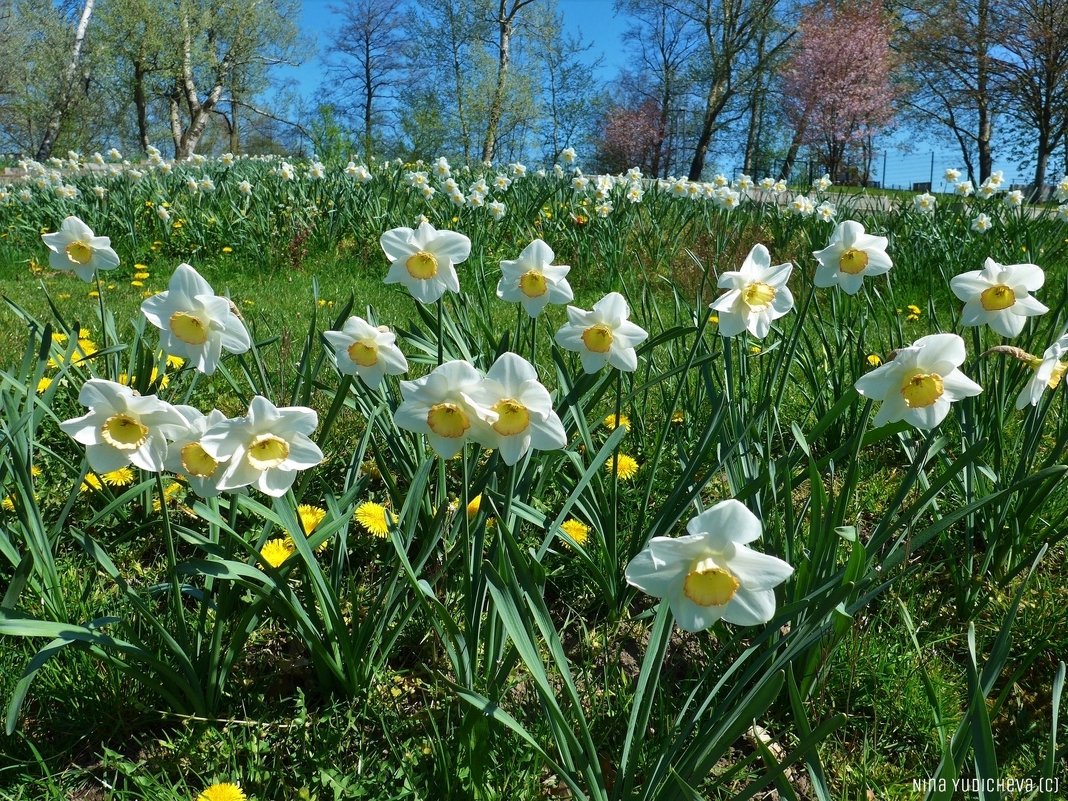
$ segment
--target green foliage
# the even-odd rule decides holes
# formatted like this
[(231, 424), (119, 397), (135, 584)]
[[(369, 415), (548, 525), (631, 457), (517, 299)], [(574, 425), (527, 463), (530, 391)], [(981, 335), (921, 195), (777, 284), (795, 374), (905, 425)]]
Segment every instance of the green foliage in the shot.
[[(1063, 583), (1065, 391), (1046, 392), (1037, 408), (1013, 411), (1028, 368), (981, 353), (996, 340), (979, 331), (963, 369), (985, 388), (932, 432), (871, 424), (873, 408), (852, 387), (877, 357), (935, 330), (957, 330), (958, 305), (945, 281), (989, 255), (1009, 263), (1024, 245), (1050, 276), (1041, 298), (1054, 310), (1014, 342), (1039, 354), (1066, 324), (1064, 231), (1048, 219), (994, 209), (1006, 238), (965, 237), (972, 207), (951, 202), (932, 216), (877, 212), (843, 196), (839, 211), (890, 237), (895, 269), (854, 297), (813, 287), (811, 252), (825, 243), (831, 224), (756, 202), (727, 213), (650, 184), (640, 205), (608, 189), (615, 210), (602, 217), (567, 178), (522, 178), (497, 195), (508, 205), (504, 218), (408, 187), (411, 165), (377, 168), (367, 184), (343, 172), (339, 164), (317, 179), (300, 163), (288, 179), (280, 160), (191, 163), (133, 180), (88, 171), (63, 176), (81, 195), (63, 200), (48, 187), (0, 202), (0, 249), (11, 339), (2, 340), (0, 472), (8, 508), (0, 512), (1, 682), (15, 767), (0, 782), (16, 798), (52, 797), (106, 780), (113, 798), (194, 798), (209, 782), (239, 780), (254, 798), (504, 798), (568, 792), (572, 798), (616, 799), (853, 797), (873, 786), (895, 798), (914, 777), (1053, 777), (1063, 757), (1064, 603), (1040, 601)], [(277, 500), (253, 492), (200, 500), (179, 479), (133, 471), (128, 484), (92, 486), (80, 449), (56, 425), (82, 413), (76, 395), (90, 376), (124, 382), (169, 401), (240, 414), (254, 394), (319, 411), (316, 440), (328, 458)], [(377, 390), (336, 372), (321, 336), (354, 312), (395, 329), (417, 376), (454, 357), (485, 368), (508, 349), (535, 362), (569, 439), (566, 449), (530, 454), (513, 466), (471, 444), (449, 461), (393, 422), (400, 395), (394, 381)], [(742, 500), (764, 522), (759, 548), (795, 566), (767, 626), (681, 633), (665, 603), (655, 605), (624, 582), (623, 569), (655, 536), (677, 536), (694, 515), (727, 496)], [(497, 263), (541, 236), (571, 268), (579, 307), (619, 290), (648, 333), (635, 374), (587, 373), (551, 339), (564, 311), (552, 307), (536, 321), (496, 300)], [(136, 309), (143, 292), (161, 289), (175, 261), (190, 260), (240, 307), (256, 343), (209, 378), (167, 362)], [(382, 288), (378, 235), (421, 215), (472, 238), (472, 257), (460, 267), (462, 293), (430, 308)], [(757, 240), (799, 267), (791, 284), (798, 306), (764, 339), (720, 337), (709, 307), (717, 274), (735, 267)], [(41, 267), (40, 231), (73, 212), (111, 238), (124, 264), (90, 288)], [(367, 500), (385, 507), (387, 537), (372, 536), (357, 513)], [(266, 563), (264, 544), (289, 534), (294, 552), (276, 567)], [(622, 454), (640, 464), (633, 480), (615, 474)], [(572, 518), (590, 527), (583, 542), (564, 531)], [(83, 735), (91, 757), (62, 755)], [(323, 510), (314, 527), (300, 514), (303, 503)], [(184, 188), (209, 176), (215, 190)]]

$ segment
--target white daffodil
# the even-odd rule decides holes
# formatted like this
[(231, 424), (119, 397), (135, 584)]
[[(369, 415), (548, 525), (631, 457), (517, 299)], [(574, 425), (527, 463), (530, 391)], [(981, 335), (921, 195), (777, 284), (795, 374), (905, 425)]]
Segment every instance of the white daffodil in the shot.
[(552, 249), (539, 238), (527, 245), (516, 260), (501, 260), (502, 275), (497, 288), (497, 297), (508, 302), (519, 302), (530, 317), (537, 317), (548, 303), (565, 304), (573, 300), (573, 292), (566, 278), (570, 270), (569, 266), (551, 264), (555, 256)]
[(862, 223), (848, 220), (837, 225), (826, 248), (812, 253), (820, 263), (815, 273), (814, 284), (818, 287), (838, 286), (848, 294), (856, 294), (862, 287), (864, 277), (884, 274), (892, 268), (892, 262), (886, 252), (888, 238), (866, 234)]
[(349, 375), (359, 375), (363, 382), (373, 389), (378, 389), (385, 375), (402, 375), (408, 371), (408, 362), (396, 343), (396, 335), (385, 326), (376, 327), (357, 316), (351, 316), (345, 323), (340, 331), (327, 331), (322, 334), (334, 350), (339, 372)]
[(854, 385), (863, 397), (883, 401), (873, 423), (877, 426), (903, 420), (920, 429), (933, 429), (943, 421), (948, 414), (951, 403), (981, 393), (983, 389), (957, 369), (966, 359), (964, 340), (953, 334), (936, 334), (923, 337), (908, 347), (898, 350), (894, 358), (862, 377)]
[(224, 460), (215, 458), (208, 454), (201, 444), (201, 440), (208, 430), (227, 419), (223, 413), (214, 409), (207, 416), (192, 406), (181, 405), (176, 407), (186, 423), (184, 430), (173, 438), (169, 445), (165, 469), (176, 474), (183, 476), (191, 489), (202, 498), (216, 497), (220, 491), (217, 484), (223, 472)]
[(572, 306), (567, 307), (568, 322), (557, 331), (555, 338), (558, 345), (566, 350), (578, 352), (585, 372), (595, 373), (608, 363), (622, 371), (631, 372), (637, 370), (637, 357), (635, 348), (648, 337), (648, 332), (629, 320), (629, 307), (621, 294), (613, 292), (600, 299), (589, 312)]
[(232, 490), (251, 485), (271, 497), (281, 497), (292, 486), (298, 471), (313, 467), (323, 460), (323, 452), (310, 438), (318, 423), (316, 411), (305, 407), (277, 407), (263, 396), (257, 396), (252, 399), (246, 416), (222, 421), (212, 426), (200, 439), (201, 449), (216, 462), (228, 462), (216, 485), (220, 491)]
[(191, 360), (199, 372), (209, 375), (214, 372), (220, 360), (222, 351), (244, 353), (251, 347), (250, 336), (229, 299), (216, 296), (210, 285), (190, 265), (182, 263), (178, 266), (171, 278), (167, 290), (144, 300), (140, 308), (148, 321), (161, 330), (161, 344), (168, 354), (175, 355)]
[(965, 326), (980, 326), (987, 323), (995, 331), (1005, 337), (1014, 337), (1020, 334), (1026, 323), (1027, 317), (1045, 314), (1049, 309), (1029, 294), (1041, 288), (1044, 283), (1044, 272), (1035, 264), (1002, 265), (987, 257), (982, 271), (972, 271), (953, 277), (950, 282), (951, 289), (957, 297), (965, 302), (960, 323)]
[(763, 244), (757, 244), (752, 249), (738, 271), (726, 271), (719, 277), (718, 288), (729, 290), (711, 303), (711, 308), (719, 312), (719, 331), (722, 336), (735, 336), (747, 330), (757, 338), (764, 338), (770, 330), (771, 322), (785, 315), (793, 308), (794, 299), (786, 284), (792, 270), (792, 264), (788, 263), (772, 266), (769, 252)]
[(400, 283), (406, 287), (415, 299), (425, 303), (432, 303), (440, 299), (445, 291), (460, 292), (460, 287), (454, 265), (465, 261), (470, 254), (471, 246), (470, 240), (464, 235), (446, 230), (438, 231), (426, 221), (416, 229), (401, 227), (385, 232), (380, 239), (381, 247), (392, 264), (385, 279), (386, 284)]
[(921, 213), (930, 214), (934, 212), (936, 205), (936, 200), (934, 196), (929, 193), (923, 193), (914, 197), (913, 205), (915, 210)]
[(971, 222), (970, 227), (972, 231), (979, 233), (984, 233), (990, 229), (993, 224), (991, 219), (986, 213), (979, 213)]
[(1068, 369), (1068, 361), (1062, 361), (1068, 354), (1068, 334), (1062, 336), (1048, 348), (1044, 352), (1041, 359), (1033, 357), (1026, 362), (1033, 371), (1033, 375), (1016, 400), (1016, 409), (1022, 409), (1028, 405), (1037, 405), (1043, 393), (1047, 389), (1056, 390)]
[(667, 600), (676, 622), (682, 629), (692, 632), (704, 630), (721, 620), (738, 625), (762, 625), (773, 617), (776, 606), (774, 588), (790, 576), (794, 569), (783, 560), (751, 549), (746, 545), (762, 537), (761, 521), (739, 501), (731, 499), (716, 504), (690, 521), (687, 526), (688, 534), (677, 538), (655, 537), (628, 565), (625, 572), (628, 583), (653, 596)]
[(440, 365), (427, 375), (417, 380), (400, 382), (402, 401), (394, 413), (394, 421), (398, 427), (426, 436), (432, 448), (443, 458), (453, 457), (468, 440), (484, 440), (489, 436), (485, 429), (498, 421), (498, 413), (473, 401), (471, 394), (483, 380), (482, 374), (466, 361), (456, 360)]
[(158, 472), (162, 470), (168, 453), (168, 440), (179, 435), (185, 429), (185, 420), (176, 408), (153, 395), (142, 396), (127, 386), (102, 379), (90, 379), (83, 385), (79, 395), (79, 403), (90, 410), (86, 415), (59, 423), (61, 430), (86, 447), (86, 455), (91, 469), (98, 474), (110, 472), (131, 464), (147, 471)]
[(49, 262), (52, 269), (76, 273), (82, 280), (88, 283), (94, 279), (97, 270), (110, 270), (118, 266), (120, 262), (118, 255), (110, 246), (110, 238), (102, 236), (95, 236), (93, 231), (77, 217), (69, 216), (62, 223), (58, 232), (42, 235), (42, 240), (49, 250)]
[(480, 427), (477, 432), (480, 444), (486, 447), (497, 448), (506, 464), (513, 465), (530, 450), (553, 450), (565, 447), (567, 440), (561, 421), (553, 409), (549, 392), (538, 380), (536, 370), (528, 361), (514, 353), (506, 352), (499, 357), (487, 372), (485, 379), (470, 390), (469, 396), (475, 403), (496, 413), (497, 418), (489, 427)]
[(946, 182), (951, 184), (959, 181), (961, 176), (961, 170), (954, 168), (947, 168), (944, 173), (944, 179)]

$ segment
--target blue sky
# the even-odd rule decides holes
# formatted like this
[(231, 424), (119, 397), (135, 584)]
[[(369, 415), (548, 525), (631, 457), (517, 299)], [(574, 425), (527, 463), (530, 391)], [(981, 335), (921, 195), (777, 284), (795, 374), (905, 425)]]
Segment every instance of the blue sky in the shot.
[[(621, 40), (627, 21), (614, 13), (613, 0), (558, 0), (558, 6), (569, 29), (581, 33), (583, 39), (592, 44), (591, 57), (602, 57), (601, 73), (605, 80), (611, 79), (626, 62)], [(964, 167), (956, 150), (920, 142), (907, 154), (893, 148), (894, 141), (883, 141), (880, 145), (891, 148), (887, 160), (887, 172), (884, 183), (894, 186), (910, 187), (912, 183), (927, 181), (931, 171), (931, 157), (933, 152), (935, 187), (939, 185), (943, 171), (948, 167)], [(328, 11), (332, 0), (303, 0), (300, 24), (303, 33), (313, 41), (320, 52), (326, 47), (336, 18)], [(301, 94), (310, 98), (320, 86), (322, 64), (318, 57), (309, 57), (301, 67), (283, 70), (282, 75), (295, 79)], [(1018, 171), (1014, 164), (996, 163), (994, 168), (1004, 170), (1007, 182), (1026, 181), (1027, 175)], [(883, 163), (881, 148), (874, 167), (875, 179), (880, 179)], [(908, 141), (908, 136), (894, 138)]]
[[(603, 71), (606, 78), (615, 74), (624, 61), (622, 49), (622, 35), (627, 23), (620, 17), (616, 17), (613, 7), (613, 0), (558, 0), (558, 5), (569, 28), (580, 32), (584, 40), (594, 44), (590, 55), (602, 57)], [(300, 24), (303, 33), (315, 41), (321, 51), (329, 41), (330, 32), (335, 23), (335, 17), (329, 11), (331, 0), (303, 0)], [(319, 86), (321, 65), (317, 57), (307, 60), (301, 67), (283, 71), (286, 76), (295, 78), (304, 94), (311, 95)]]

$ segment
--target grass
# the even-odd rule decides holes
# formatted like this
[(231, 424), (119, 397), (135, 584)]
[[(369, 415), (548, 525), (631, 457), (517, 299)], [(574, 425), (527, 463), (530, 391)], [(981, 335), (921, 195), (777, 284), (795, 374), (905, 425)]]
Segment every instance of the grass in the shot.
[[(730, 349), (711, 328), (698, 335), (695, 316), (712, 296), (705, 270), (734, 269), (754, 242), (767, 241), (776, 260), (796, 260), (795, 295), (803, 298), (813, 249), (822, 247), (831, 227), (764, 208), (723, 215), (686, 211), (654, 197), (615, 227), (576, 224), (562, 189), (528, 204), (554, 214), (494, 227), (488, 220), (463, 220), (479, 243), (461, 274), (469, 307), (449, 301), (450, 317), (473, 312), (468, 334), (485, 354), (514, 341), (515, 310), (493, 302), (496, 263), (541, 231), (571, 267), (577, 305), (587, 309), (608, 289), (625, 289), (638, 319), (663, 340), (623, 391), (633, 426), (621, 442), (644, 465), (635, 483), (620, 485), (612, 519), (621, 535), (679, 534), (681, 518), (659, 532), (648, 526), (692, 482), (702, 505), (736, 495), (761, 508), (769, 545), (820, 582), (863, 563), (807, 657), (780, 668), (788, 682), (729, 739), (692, 789), (709, 799), (733, 799), (763, 780), (787, 797), (813, 797), (821, 774), (835, 799), (915, 798), (912, 781), (934, 773), (954, 731), (987, 708), (1001, 777), (1037, 776), (1049, 753), (1052, 683), (1068, 645), (1063, 521), (1068, 498), (1059, 485), (1040, 498), (1037, 521), (1024, 508), (989, 501), (1027, 455), (1055, 460), (1064, 393), (1059, 391), (1035, 454), (1020, 454), (1025, 423), (1005, 413), (1023, 378), (1003, 363), (967, 362), (996, 401), (966, 407), (941, 444), (904, 432), (848, 448), (868, 422), (857, 405), (801, 450), (797, 434), (811, 435), (873, 353), (883, 354), (934, 330), (953, 330), (958, 303), (947, 289), (948, 277), (980, 266), (987, 254), (1005, 262), (1033, 253), (1047, 270), (1047, 302), (1055, 312), (1027, 335), (1033, 353), (1057, 334), (1068, 277), (1064, 226), (1001, 213), (998, 235), (966, 236), (972, 206), (949, 203), (934, 223), (907, 213), (892, 217), (859, 211), (871, 228), (890, 235), (895, 271), (861, 296), (819, 295), (805, 321), (756, 347)], [(506, 469), (476, 452), (447, 465), (416, 449), (409, 473), (399, 443), (381, 436), (358, 397), (339, 416), (330, 456), (304, 499), (345, 509), (366, 497), (391, 502), (406, 522), (396, 541), (378, 540), (344, 524), (334, 535), (320, 572), (339, 602), (335, 643), (391, 612), (380, 597), (404, 552), (447, 614), (465, 636), (475, 628), (469, 676), (460, 676), (437, 607), (414, 602), (392, 648), (383, 648), (366, 681), (337, 686), (294, 619), (268, 607), (241, 651), (216, 714), (184, 714), (86, 648), (68, 648), (41, 668), (14, 734), (3, 737), (0, 796), (16, 799), (193, 799), (209, 782), (238, 780), (255, 799), (568, 798), (567, 772), (599, 771), (611, 793), (630, 776), (638, 793), (680, 725), (702, 720), (677, 714), (689, 692), (700, 702), (720, 694), (704, 719), (747, 707), (731, 695), (765, 680), (713, 689), (705, 672), (780, 651), (766, 639), (789, 634), (717, 627), (704, 637), (669, 631), (631, 775), (619, 759), (643, 685), (642, 660), (656, 647), (655, 601), (620, 589), (622, 564), (610, 564), (604, 552), (612, 484), (594, 464), (595, 493), (573, 495), (585, 468), (609, 437), (599, 422), (614, 406), (608, 384), (582, 395), (586, 430), (568, 453), (520, 479), (523, 525), (513, 520)], [(303, 222), (265, 239), (233, 225), (234, 234), (155, 240), (140, 215), (103, 290), (119, 341), (131, 348), (142, 292), (163, 289), (176, 261), (190, 259), (214, 288), (234, 299), (261, 346), (258, 353), (279, 397), (305, 372), (304, 338), (315, 314), (317, 331), (330, 326), (347, 305), (409, 333), (429, 328), (403, 290), (382, 286), (385, 263), (371, 232), (410, 219), (411, 205), (363, 220), (338, 197), (338, 212), (358, 233), (316, 233), (298, 259), (292, 256)], [(129, 619), (129, 634), (150, 627), (84, 546), (84, 534), (103, 542), (123, 579), (172, 625), (164, 588), (170, 576), (163, 527), (147, 486), (123, 504), (111, 502), (121, 491), (77, 496), (69, 528), (53, 540), (57, 573), (71, 622), (112, 614)], [(42, 256), (34, 222), (19, 211), (0, 250), (1, 294), (35, 319), (51, 318), (50, 302), (99, 337), (99, 299), (74, 278), (28, 267)], [(281, 507), (207, 507), (184, 495), (172, 514), (182, 560), (276, 535)], [(72, 492), (65, 460), (78, 465), (81, 452), (48, 422), (41, 426), (41, 510), (56, 518)], [(556, 767), (490, 710), (505, 709), (552, 757), (561, 721), (595, 733), (596, 767), (576, 759)], [(573, 513), (594, 524), (593, 547), (579, 551), (559, 540), (534, 560), (549, 521), (574, 496)], [(176, 375), (169, 392), (191, 391), (197, 405), (240, 414), (243, 393), (221, 381), (191, 383), (188, 371)], [(0, 651), (0, 697), (8, 699), (41, 639), (7, 636)], [(330, 619), (313, 564), (303, 561), (283, 576), (316, 621)], [(0, 365), (19, 364), (31, 330), (9, 305), (0, 312)], [(338, 380), (328, 369), (316, 375), (306, 401), (327, 417)], [(826, 599), (799, 591), (781, 596), (789, 626), (804, 630), (804, 610)], [(997, 665), (989, 692), (976, 701), (968, 628), (974, 626), (979, 664)], [(771, 412), (759, 405), (779, 387), (771, 377), (793, 342), (798, 360)], [(203, 543), (209, 512), (241, 522), (233, 540)], [(441, 511), (448, 495), (461, 505), (481, 485), (485, 506), (473, 521)], [(822, 727), (815, 760), (798, 755), (784, 774), (774, 762)], [(1021, 543), (1004, 566), (978, 564), (997, 543), (992, 534)], [(537, 364), (551, 390), (576, 377), (556, 368), (546, 344)], [(5, 584), (16, 574), (10, 553), (29, 535), (7, 517)], [(974, 514), (924, 538), (947, 514), (983, 498)], [(699, 357), (676, 386), (663, 378), (693, 347)], [(74, 388), (54, 397), (57, 418), (75, 416)], [(884, 559), (892, 583), (865, 603), (854, 593), (877, 586)], [(910, 516), (902, 511), (944, 478), (944, 490)], [(898, 539), (926, 541), (921, 551), (894, 562)], [(862, 549), (889, 519), (895, 534), (869, 554)], [(1054, 544), (1031, 577), (1024, 564), (1045, 540)], [(260, 596), (248, 585), (227, 602), (240, 610)], [(474, 536), (485, 537), (485, 559), (465, 562)], [(943, 448), (910, 480), (919, 451)], [(351, 462), (378, 462), (378, 472), (349, 476)], [(24, 592), (21, 605), (40, 617), (45, 602)], [(772, 739), (763, 745), (745, 730), (754, 718)], [(1010, 655), (998, 661), (998, 635), (1011, 630)], [(564, 322), (563, 310), (551, 309), (540, 335)], [(972, 442), (984, 447), (976, 470), (964, 458)], [(493, 707), (464, 703), (461, 690), (486, 696)], [(211, 625), (230, 623), (217, 606), (203, 609)], [(738, 388), (718, 371), (734, 358)], [(985, 334), (968, 347), (976, 352), (998, 340)], [(684, 426), (669, 427), (675, 408), (686, 408)], [(810, 687), (803, 700), (792, 697), (789, 682)], [(714, 738), (696, 728), (684, 745)], [(116, 203), (108, 220), (135, 213)], [(1063, 776), (1063, 744), (1052, 758)], [(383, 451), (361, 444), (369, 431)], [(674, 783), (658, 797), (681, 797)], [(16, 472), (4, 471), (5, 496)], [(1062, 715), (1056, 742), (1068, 735)]]

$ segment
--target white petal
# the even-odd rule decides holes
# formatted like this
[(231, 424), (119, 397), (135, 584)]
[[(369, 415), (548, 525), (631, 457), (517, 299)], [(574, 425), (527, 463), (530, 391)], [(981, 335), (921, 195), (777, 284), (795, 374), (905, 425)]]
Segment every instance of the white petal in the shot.
[(746, 544), (760, 538), (762, 534), (762, 525), (759, 518), (737, 499), (728, 499), (718, 503), (703, 512), (688, 523), (687, 530), (690, 535), (701, 535), (709, 548), (716, 551), (726, 550), (729, 543)]
[(776, 557), (753, 550), (743, 545), (736, 545), (733, 553), (727, 561), (727, 567), (740, 581), (743, 587), (748, 590), (764, 590), (773, 588), (787, 579), (793, 572), (793, 567), (786, 562)]
[(654, 559), (651, 550), (648, 546), (631, 560), (625, 571), (625, 576), (628, 583), (645, 593), (654, 597), (663, 598), (669, 595), (682, 583), (689, 568), (689, 561), (680, 561), (667, 565)]
[(471, 249), (470, 239), (464, 235), (456, 232), (441, 230), (428, 244), (428, 250), (440, 259), (446, 259), (453, 264), (461, 263), (469, 257)]
[(92, 470), (98, 474), (110, 472), (130, 464), (130, 460), (125, 453), (107, 444), (102, 443), (86, 446), (86, 453), (87, 460)]
[(743, 587), (739, 589), (735, 595), (727, 605), (722, 615), (723, 621), (738, 625), (761, 625), (767, 623), (774, 615), (776, 605), (774, 591), (770, 589), (751, 591)]
[(412, 250), (408, 245), (414, 232), (411, 228), (399, 227), (383, 233), (380, 238), (380, 245), (388, 258), (392, 261), (398, 258), (402, 254), (406, 256), (411, 254)]
[(944, 392), (944, 397), (950, 402), (959, 400), (966, 397), (976, 396), (982, 392), (982, 387), (972, 380), (959, 370), (955, 370), (948, 374), (942, 376)]
[(615, 328), (629, 316), (629, 308), (623, 296), (617, 292), (611, 292), (605, 296), (594, 305), (592, 310), (600, 322), (604, 322)]
[(264, 470), (256, 482), (257, 489), (272, 497), (280, 497), (286, 493), (293, 484), (298, 472), (294, 470), (286, 470), (280, 467)]

